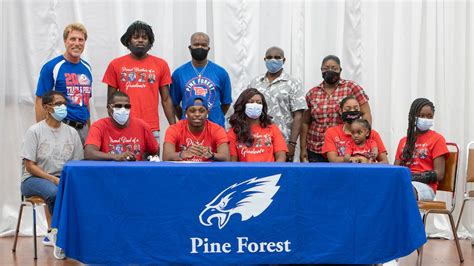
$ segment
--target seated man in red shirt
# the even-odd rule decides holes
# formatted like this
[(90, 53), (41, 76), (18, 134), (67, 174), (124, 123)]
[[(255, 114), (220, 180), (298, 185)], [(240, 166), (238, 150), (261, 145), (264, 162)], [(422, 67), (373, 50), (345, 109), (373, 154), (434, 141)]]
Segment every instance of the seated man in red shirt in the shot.
[(165, 135), (163, 157), (163, 161), (192, 161), (196, 162), (211, 161), (228, 161), (230, 160), (228, 139), (224, 128), (217, 124), (212, 122), (207, 119), (208, 113), (208, 104), (204, 97), (196, 95), (191, 97), (187, 100), (185, 105), (186, 119), (182, 120), (168, 128)]
[(109, 117), (103, 118), (95, 122), (91, 127), (85, 143), (84, 157), (88, 160), (104, 160), (127, 161), (144, 160), (144, 153), (152, 155), (159, 154), (159, 147), (156, 140), (153, 135), (149, 126), (142, 120), (138, 118), (130, 117), (130, 110), (131, 106), (129, 96), (123, 92), (117, 91), (112, 94), (107, 105), (107, 109)]

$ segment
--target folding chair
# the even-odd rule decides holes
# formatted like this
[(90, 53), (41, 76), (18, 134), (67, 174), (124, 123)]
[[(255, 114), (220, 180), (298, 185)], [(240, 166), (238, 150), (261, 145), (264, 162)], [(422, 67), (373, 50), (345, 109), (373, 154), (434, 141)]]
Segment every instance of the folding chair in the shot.
[(467, 145), (466, 154), (467, 152), (466, 167), (466, 180), (464, 189), (465, 193), (464, 194), (464, 198), (463, 202), (459, 216), (456, 227), (456, 231), (457, 231), (460, 223), (466, 202), (474, 200), (474, 189), (468, 190), (468, 184), (470, 183), (474, 183), (474, 140)]
[(23, 207), (28, 206), (32, 206), (33, 222), (33, 230), (34, 252), (34, 258), (36, 261), (37, 257), (37, 245), (36, 222), (36, 207), (39, 206), (43, 206), (47, 217), (49, 217), (50, 216), (48, 208), (45, 201), (41, 198), (36, 196), (25, 198), (22, 195), (22, 201), (20, 205), (19, 214), (18, 218), (17, 223), (12, 251), (13, 252), (17, 251), (16, 250), (17, 241), (20, 228), (20, 225), (22, 217)]
[[(460, 262), (464, 261), (458, 238), (452, 213), (455, 207), (455, 192), (457, 175), (458, 171), (459, 153), (459, 148), (457, 144), (453, 143), (447, 143), (449, 151), (449, 156), (445, 163), (445, 174), (443, 180), (439, 183), (438, 191), (444, 191), (452, 193), (452, 203), (449, 209), (447, 207), (445, 201), (418, 201), (419, 210), (424, 213), (423, 222), (426, 228), (426, 221), (429, 214), (444, 214), (448, 216), (459, 256)], [(418, 257), (419, 265), (422, 265), (423, 246), (418, 249)]]

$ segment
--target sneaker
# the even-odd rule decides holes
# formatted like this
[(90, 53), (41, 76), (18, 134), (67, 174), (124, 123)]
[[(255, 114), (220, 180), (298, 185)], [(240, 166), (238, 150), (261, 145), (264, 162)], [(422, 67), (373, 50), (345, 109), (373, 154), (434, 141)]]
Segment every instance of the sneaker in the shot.
[(61, 260), (65, 259), (66, 257), (64, 252), (62, 248), (61, 248), (56, 245), (57, 229), (52, 229), (51, 234), (52, 232), (52, 239), (54, 246), (53, 255), (56, 259)]
[(42, 241), (43, 244), (47, 246), (54, 246), (54, 243), (52, 239), (52, 232), (48, 232), (45, 236)]

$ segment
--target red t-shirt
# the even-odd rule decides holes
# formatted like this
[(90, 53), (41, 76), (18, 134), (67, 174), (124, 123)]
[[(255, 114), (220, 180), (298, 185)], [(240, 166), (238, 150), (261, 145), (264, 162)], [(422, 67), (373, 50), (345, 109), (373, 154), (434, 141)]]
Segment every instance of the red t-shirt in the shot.
[[(167, 142), (175, 145), (175, 151), (183, 151), (194, 144), (211, 147), (212, 152), (217, 152), (217, 147), (224, 143), (228, 143), (229, 142), (224, 128), (219, 125), (208, 120), (205, 123), (204, 129), (201, 133), (196, 135), (191, 132), (188, 127), (188, 120), (181, 120), (174, 125), (170, 125), (166, 131), (165, 138), (164, 142)], [(201, 157), (195, 156), (184, 160), (200, 162), (204, 161), (208, 161), (208, 159)]]
[[(415, 149), (412, 162), (408, 165), (407, 165), (412, 173), (418, 173), (427, 171), (434, 170), (434, 159), (440, 156), (444, 155), (446, 159), (449, 157), (449, 151), (447, 147), (446, 142), (443, 136), (436, 132), (429, 129), (427, 132), (418, 136), (415, 145)], [(397, 160), (401, 161), (401, 155), (406, 143), (407, 137), (403, 137), (400, 141), (397, 149), (396, 156)], [(438, 182), (428, 184), (436, 192), (438, 186)]]
[[(324, 144), (322, 148), (322, 153), (326, 155), (327, 152), (333, 151), (337, 151), (338, 156), (342, 156), (346, 153), (346, 149), (349, 143), (353, 142), (351, 134), (346, 134), (343, 129), (344, 124), (336, 126), (330, 128), (326, 131), (324, 140)], [(387, 152), (382, 140), (380, 136), (376, 130), (372, 129), (370, 136), (367, 140), (373, 140), (377, 144), (378, 152), (380, 153)]]
[(105, 73), (102, 81), (110, 86), (126, 93), (130, 98), (130, 103), (132, 104), (131, 115), (133, 117), (141, 118), (150, 125), (152, 131), (160, 130), (158, 110), (159, 98), (159, 88), (171, 84), (171, 79), (170, 70), (166, 61), (160, 58), (150, 55), (143, 59), (139, 60), (135, 59), (129, 54), (115, 59), (111, 61)]
[(92, 124), (89, 131), (85, 144), (86, 145), (91, 144), (99, 147), (99, 150), (105, 153), (120, 154), (127, 150), (133, 152), (136, 156), (136, 160), (142, 160), (142, 153), (147, 152), (153, 154), (158, 152), (158, 144), (149, 127), (143, 120), (130, 117), (129, 124), (126, 128), (119, 128), (114, 125), (110, 117), (106, 117), (99, 120)]
[[(357, 145), (353, 140), (349, 142), (349, 145), (346, 145), (346, 154), (348, 154), (352, 156), (362, 156), (369, 159), (373, 158), (374, 152), (373, 154), (373, 150), (376, 148), (378, 149), (377, 143), (372, 139), (368, 138), (370, 139), (366, 139), (365, 143), (361, 146)], [(373, 130), (371, 133), (372, 134)]]
[(272, 124), (265, 128), (262, 128), (260, 124), (251, 125), (251, 133), (254, 138), (254, 142), (252, 146), (248, 147), (243, 143), (238, 143), (236, 134), (232, 128), (227, 134), (230, 142), (230, 156), (236, 156), (240, 162), (274, 162), (275, 158), (274, 154), (277, 152), (282, 151), (288, 152), (288, 148), (281, 132), (275, 124)]

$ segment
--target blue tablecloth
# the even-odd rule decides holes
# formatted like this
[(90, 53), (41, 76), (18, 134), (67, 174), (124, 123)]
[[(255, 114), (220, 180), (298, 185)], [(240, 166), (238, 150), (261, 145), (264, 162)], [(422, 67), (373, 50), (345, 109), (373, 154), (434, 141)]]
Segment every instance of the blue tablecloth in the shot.
[(68, 257), (87, 263), (191, 263), (204, 264), (227, 263), (325, 263), (358, 264), (381, 263), (407, 255), (426, 242), (424, 229), (413, 193), (408, 169), (404, 167), (368, 164), (236, 163), (206, 163), (192, 164), (180, 163), (72, 161), (66, 164), (61, 176), (53, 218), (53, 226), (59, 229), (57, 245), (64, 249)]

